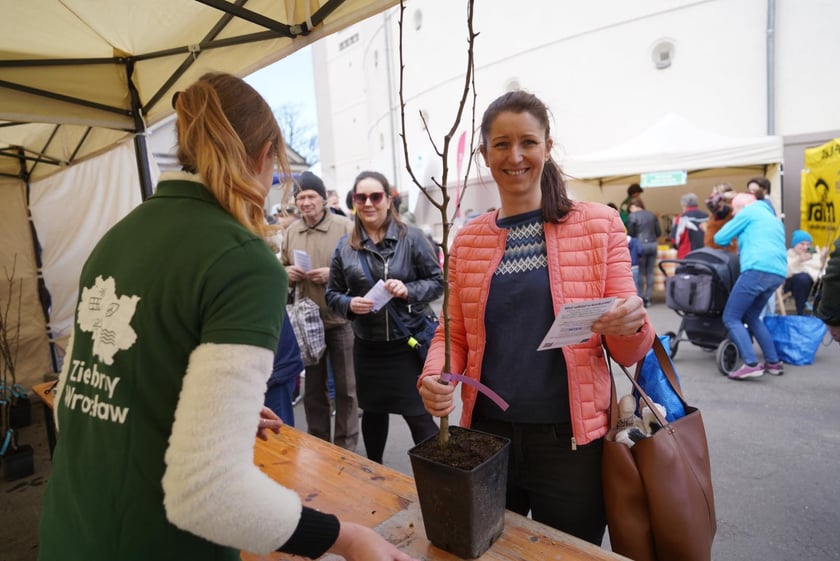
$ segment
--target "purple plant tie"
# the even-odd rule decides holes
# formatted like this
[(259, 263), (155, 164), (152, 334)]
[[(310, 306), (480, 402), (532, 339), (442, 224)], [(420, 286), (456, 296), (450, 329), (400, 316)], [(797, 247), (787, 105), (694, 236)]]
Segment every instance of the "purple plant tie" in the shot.
[(509, 405), (502, 397), (485, 385), (476, 380), (463, 375), (448, 373), (441, 373), (440, 378), (443, 382), (458, 381), (473, 386), (480, 392), (484, 394), (496, 404), (502, 411), (506, 411), (509, 407)]

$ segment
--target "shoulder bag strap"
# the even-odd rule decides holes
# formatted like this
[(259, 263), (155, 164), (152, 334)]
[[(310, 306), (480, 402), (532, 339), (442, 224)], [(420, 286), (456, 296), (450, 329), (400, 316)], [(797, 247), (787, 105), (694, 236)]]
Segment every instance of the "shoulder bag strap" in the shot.
[[(680, 399), (685, 407), (687, 405), (681, 391), (680, 385), (677, 381), (673, 365), (658, 336), (655, 335), (652, 347), (659, 364), (669, 383)], [(640, 371), (642, 361), (637, 363), (636, 376), (631, 375), (625, 367), (617, 362), (613, 361), (608, 349), (604, 344), (608, 366), (611, 362), (615, 362), (630, 381), (662, 427), (668, 427), (670, 431), (670, 425), (664, 417), (662, 417), (658, 409), (654, 407), (653, 401), (642, 388), (637, 379)], [(612, 380), (613, 394), (611, 404), (610, 417), (610, 427), (614, 427), (617, 420), (617, 404), (615, 390), (614, 380)]]

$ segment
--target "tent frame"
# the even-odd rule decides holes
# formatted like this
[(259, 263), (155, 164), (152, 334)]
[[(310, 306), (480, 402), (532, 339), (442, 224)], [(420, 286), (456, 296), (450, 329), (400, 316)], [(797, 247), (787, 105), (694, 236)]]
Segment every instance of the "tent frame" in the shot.
[[(112, 106), (3, 80), (0, 80), (0, 87), (45, 98), (69, 103), (133, 118), (133, 129), (120, 129), (134, 134), (134, 145), (140, 180), (141, 195), (143, 200), (151, 196), (153, 189), (145, 135), (147, 127), (143, 116), (158, 103), (177, 80), (194, 64), (203, 51), (219, 48), (281, 38), (294, 38), (308, 35), (346, 0), (328, 0), (313, 14), (308, 22), (291, 25), (286, 24), (245, 8), (246, 0), (237, 0), (233, 3), (222, 0), (194, 0), (224, 13), (199, 43), (171, 48), (137, 55), (102, 58), (46, 59), (20, 59), (0, 61), (0, 68), (25, 68), (79, 65), (114, 65), (122, 68), (130, 98), (130, 109)], [(144, 106), (141, 102), (139, 94), (132, 78), (136, 62), (171, 56), (178, 54), (186, 55), (181, 63)], [(29, 185), (29, 179), (35, 166), (41, 163), (57, 166), (65, 166), (72, 163), (92, 128), (87, 129), (68, 162), (45, 157), (41, 153), (34, 157), (23, 156), (20, 177)], [(242, 19), (265, 28), (264, 32), (251, 33), (224, 39), (216, 39), (233, 19)], [(17, 152), (18, 147), (0, 148), (0, 156), (22, 158)], [(57, 133), (61, 125), (57, 125), (43, 150), (45, 150)], [(31, 122), (9, 122), (0, 126), (20, 126)], [(32, 161), (32, 166), (27, 169), (26, 162)]]

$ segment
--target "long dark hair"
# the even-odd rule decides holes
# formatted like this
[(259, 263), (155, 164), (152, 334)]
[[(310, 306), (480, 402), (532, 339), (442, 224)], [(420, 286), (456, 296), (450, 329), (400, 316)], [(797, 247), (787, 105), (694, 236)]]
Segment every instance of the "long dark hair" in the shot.
[[(348, 200), (356, 193), (357, 186), (363, 179), (373, 179), (381, 184), (386, 195), (390, 200), (391, 196), (391, 192), (388, 180), (383, 174), (375, 171), (362, 171), (355, 179)], [(387, 230), (392, 221), (400, 227), (400, 237), (404, 236), (406, 230), (406, 226), (402, 221), (393, 203), (389, 201), (389, 209), (381, 228)], [(363, 239), (362, 231), (364, 227), (360, 218), (357, 216), (354, 222), (354, 228), (350, 235), (349, 242), (350, 247), (356, 250), (362, 249)]]
[[(480, 128), (482, 145), (486, 146), (491, 127), (496, 118), (502, 113), (506, 112), (517, 113), (528, 113), (538, 120), (545, 131), (545, 141), (550, 138), (550, 122), (548, 109), (542, 101), (532, 94), (520, 90), (506, 93), (492, 102), (484, 112)], [(541, 198), (541, 215), (545, 222), (560, 222), (575, 205), (567, 195), (565, 181), (561, 168), (549, 153), (549, 158), (545, 163), (540, 180)]]

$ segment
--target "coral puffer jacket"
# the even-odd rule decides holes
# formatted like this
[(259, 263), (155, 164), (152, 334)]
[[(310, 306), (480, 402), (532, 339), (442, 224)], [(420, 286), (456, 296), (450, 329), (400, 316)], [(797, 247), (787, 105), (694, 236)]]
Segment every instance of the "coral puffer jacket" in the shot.
[[(555, 315), (564, 303), (584, 301), (613, 296), (623, 298), (636, 295), (625, 230), (617, 212), (604, 205), (593, 203), (575, 203), (575, 207), (560, 224), (546, 223), (544, 227), (550, 284)], [(480, 377), (486, 341), (484, 318), (492, 277), (503, 256), (508, 230), (496, 226), (496, 213), (487, 213), (472, 220), (459, 232), (453, 243), (450, 258), (450, 282), (451, 372), (464, 373), (477, 381)], [(568, 375), (569, 398), (575, 446), (586, 444), (605, 435), (608, 430), (611, 387), (600, 336), (593, 335), (587, 342), (563, 347)], [(632, 336), (605, 336), (605, 342), (615, 360), (627, 367), (642, 359), (651, 346), (655, 333), (648, 318), (640, 331)], [(444, 337), (442, 324), (431, 345), (421, 378), (442, 372), (444, 364)], [(478, 391), (468, 384), (462, 384), (461, 391), (463, 406), (460, 426), (469, 427)], [(509, 352), (528, 352), (512, 348)]]

